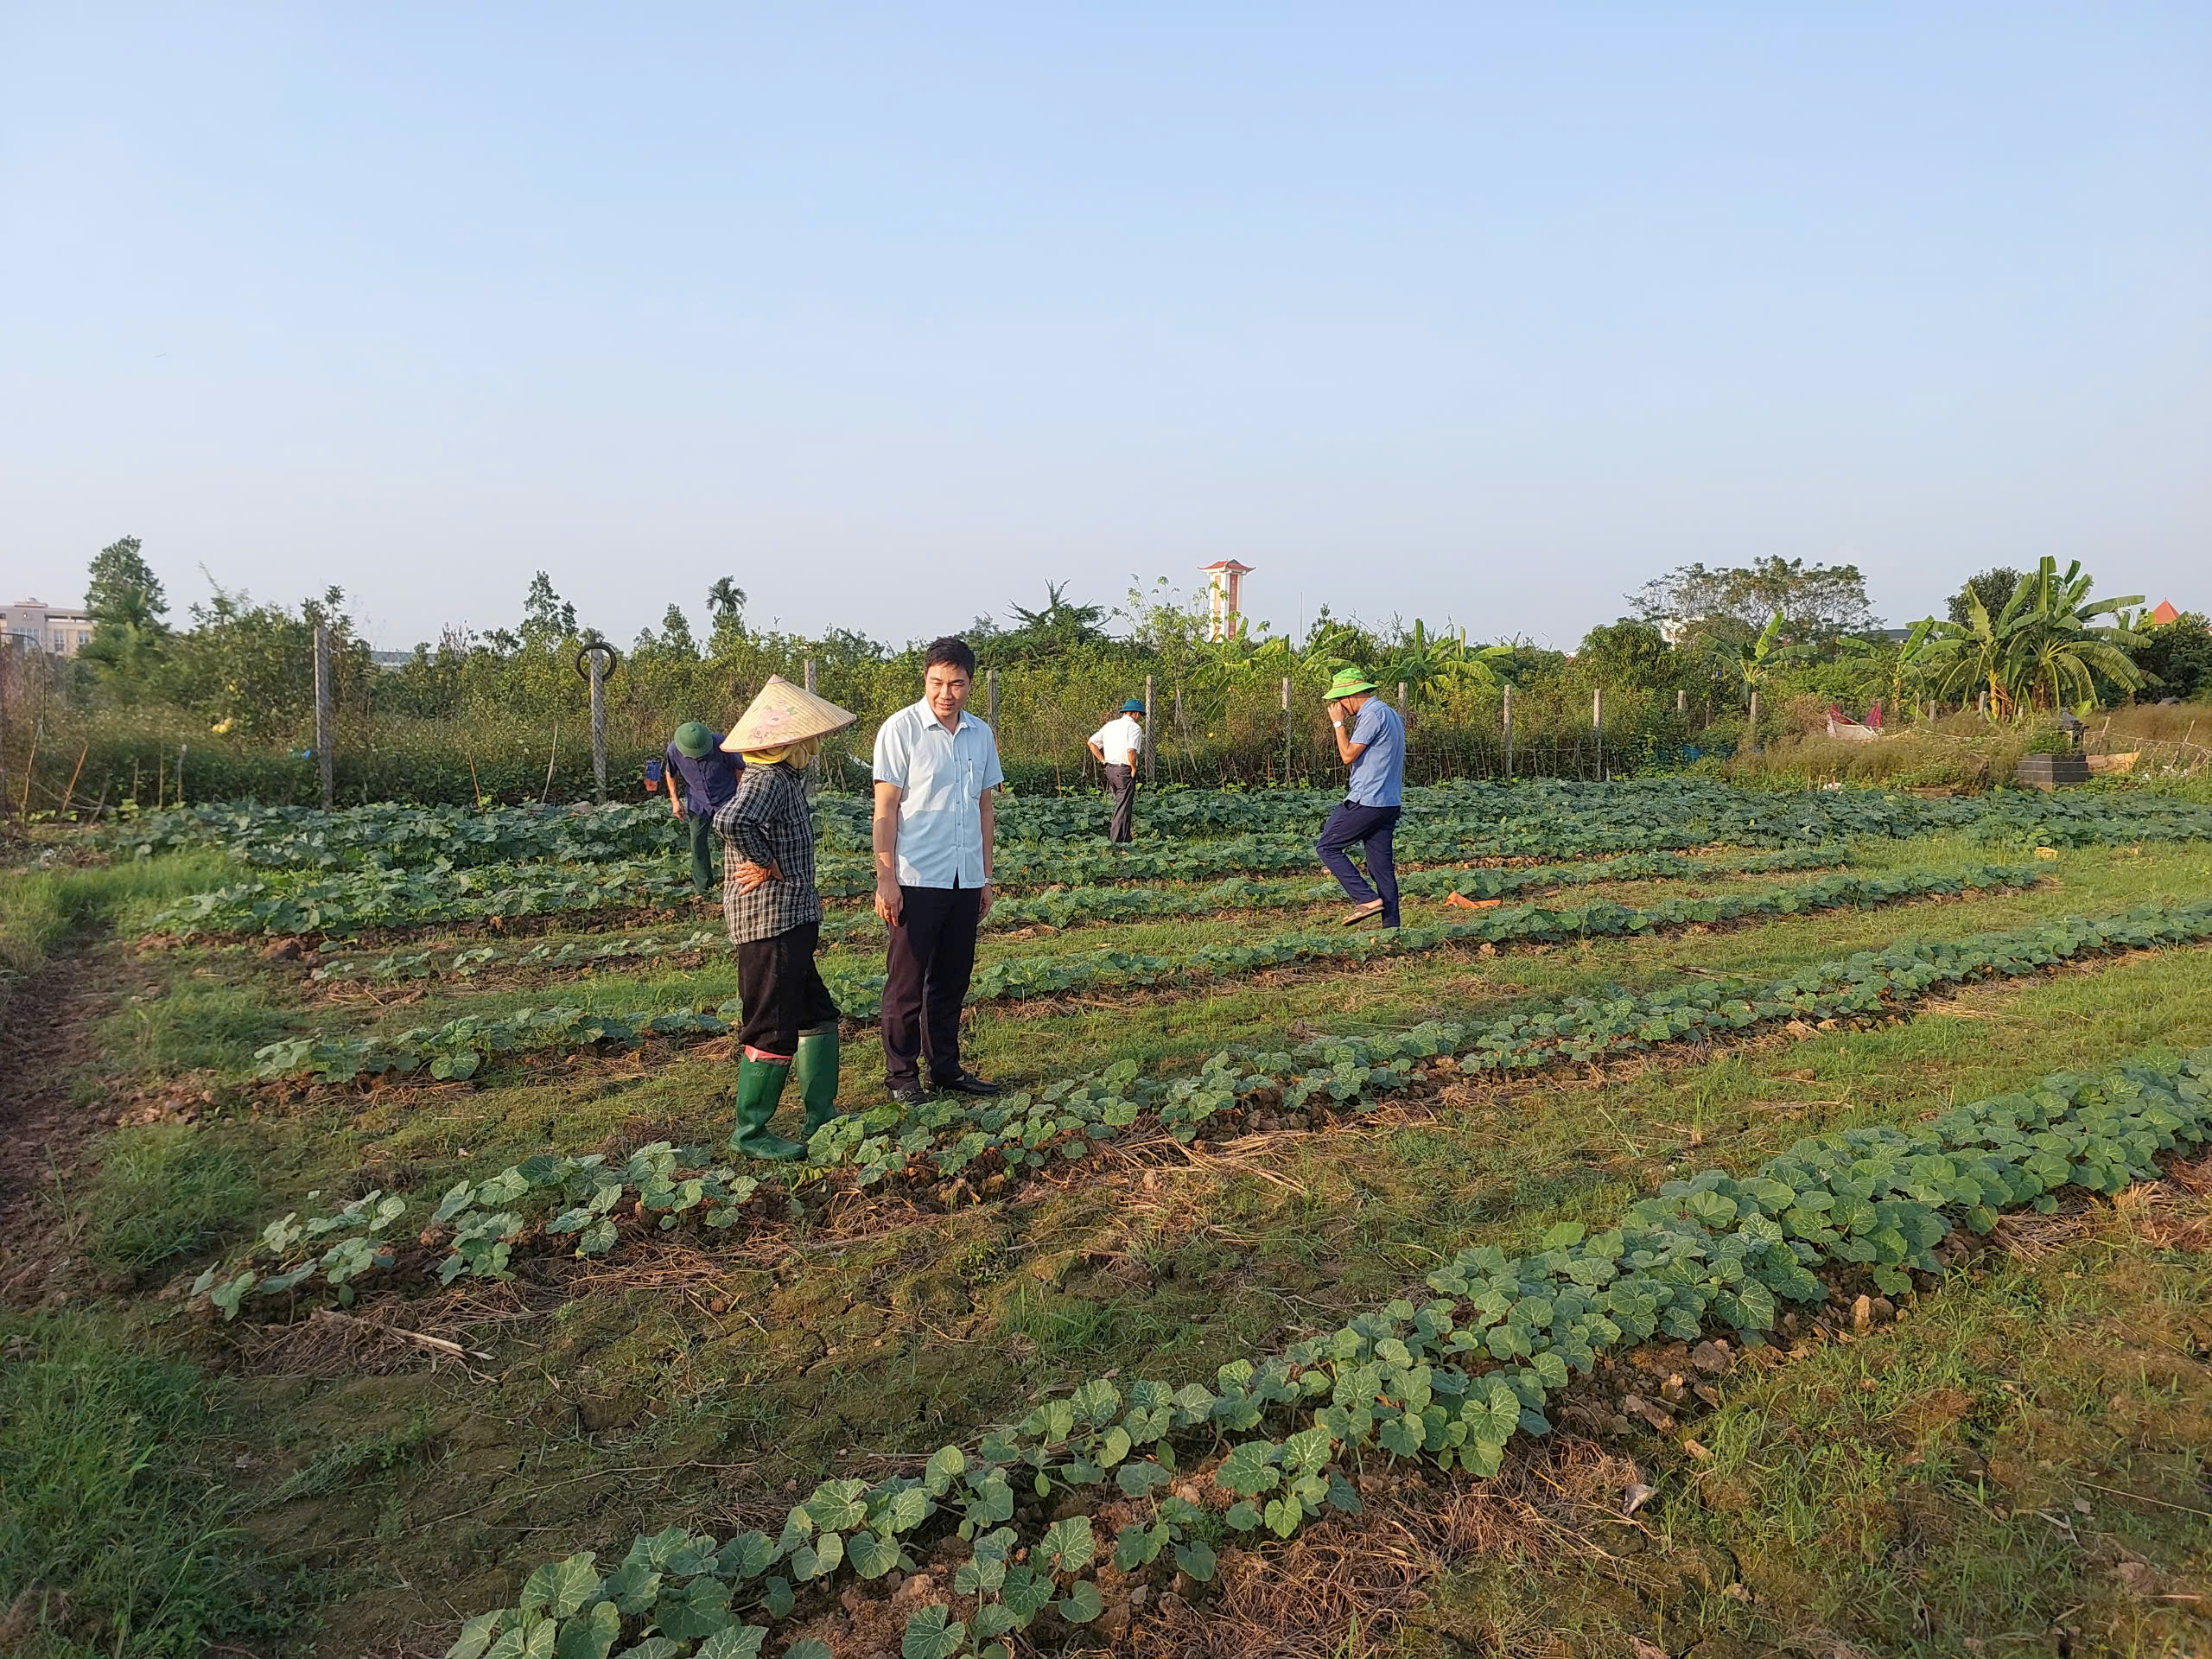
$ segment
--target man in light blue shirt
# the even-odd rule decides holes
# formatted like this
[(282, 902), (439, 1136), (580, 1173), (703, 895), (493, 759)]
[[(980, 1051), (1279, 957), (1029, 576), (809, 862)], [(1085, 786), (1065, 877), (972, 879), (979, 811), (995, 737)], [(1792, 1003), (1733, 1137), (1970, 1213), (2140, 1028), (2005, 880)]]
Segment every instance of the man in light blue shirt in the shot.
[[(1325, 695), (1338, 756), (1351, 769), (1347, 798), (1332, 811), (1315, 850), (1355, 906), (1343, 923), (1349, 927), (1378, 917), (1385, 929), (1400, 926), (1400, 893), (1395, 874), (1393, 838), (1402, 809), (1405, 750), (1403, 721), (1356, 670), (1339, 671)], [(1347, 848), (1361, 843), (1372, 887), (1351, 859)]]
[(976, 662), (963, 640), (948, 637), (932, 642), (925, 654), (924, 696), (886, 720), (874, 741), (873, 836), (877, 882), (874, 906), (890, 933), (880, 1020), (889, 1092), (901, 1104), (925, 1101), (918, 1063), (926, 1057), (933, 1086), (968, 1095), (997, 1095), (1001, 1087), (963, 1068), (958, 1052), (959, 1020), (972, 973), (977, 929), (990, 907), (995, 791), (1004, 779), (991, 727), (965, 711)]

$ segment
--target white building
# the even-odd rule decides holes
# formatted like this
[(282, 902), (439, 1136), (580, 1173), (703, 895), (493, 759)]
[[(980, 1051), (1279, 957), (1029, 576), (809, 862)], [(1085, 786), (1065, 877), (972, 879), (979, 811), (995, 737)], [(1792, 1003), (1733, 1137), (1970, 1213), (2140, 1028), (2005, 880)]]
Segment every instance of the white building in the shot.
[(0, 635), (14, 645), (27, 645), (57, 656), (73, 657), (91, 640), (95, 624), (86, 611), (53, 607), (34, 598), (0, 607)]

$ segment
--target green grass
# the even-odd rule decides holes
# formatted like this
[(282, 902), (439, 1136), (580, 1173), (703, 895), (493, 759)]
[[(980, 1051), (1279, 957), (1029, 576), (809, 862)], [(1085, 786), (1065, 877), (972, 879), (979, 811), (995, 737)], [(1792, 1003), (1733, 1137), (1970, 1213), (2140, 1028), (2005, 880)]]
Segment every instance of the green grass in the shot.
[(435, 1440), (432, 1419), (427, 1409), (417, 1408), (400, 1428), (327, 1446), (316, 1452), (309, 1462), (284, 1480), (269, 1499), (273, 1504), (302, 1497), (320, 1497), (367, 1478), (422, 1461), (432, 1453)]
[(117, 1130), (99, 1146), (100, 1167), (79, 1208), (90, 1224), (93, 1255), (105, 1265), (136, 1273), (202, 1253), (236, 1236), (256, 1221), (261, 1201), (261, 1187), (248, 1157), (240, 1150), (209, 1144), (208, 1131), (175, 1125), (151, 1125)]
[(0, 1317), (0, 1464), (5, 1491), (0, 1522), (0, 1646), (27, 1659), (73, 1659), (96, 1655), (197, 1659), (214, 1643), (273, 1637), (295, 1623), (296, 1590), (260, 1567), (232, 1526), (237, 1503), (203, 1461), (221, 1424), (195, 1368), (138, 1351), (91, 1314), (70, 1313), (29, 1318)]

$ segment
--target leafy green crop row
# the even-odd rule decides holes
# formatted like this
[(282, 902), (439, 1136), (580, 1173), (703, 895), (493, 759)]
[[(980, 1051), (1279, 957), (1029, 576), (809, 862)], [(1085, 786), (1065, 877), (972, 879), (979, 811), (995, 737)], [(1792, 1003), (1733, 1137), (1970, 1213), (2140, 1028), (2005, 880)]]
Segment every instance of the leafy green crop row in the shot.
[[(1937, 894), (2033, 885), (2040, 874), (2031, 867), (1977, 867), (1956, 873), (1911, 872), (1885, 877), (1840, 875), (1796, 886), (1631, 908), (1605, 901), (1557, 911), (1532, 904), (1484, 913), (1470, 919), (1382, 932), (1295, 932), (1247, 944), (1206, 946), (1174, 957), (1107, 950), (1012, 957), (976, 970), (967, 997), (969, 1003), (1056, 995), (1075, 989), (1184, 982), (1300, 963), (1376, 960), (1471, 944), (1506, 944), (1610, 937), (1842, 907), (1868, 907)], [(569, 1007), (524, 1009), (503, 1016), (464, 1015), (439, 1026), (410, 1027), (391, 1038), (285, 1039), (256, 1051), (257, 1073), (265, 1077), (308, 1076), (335, 1083), (385, 1072), (411, 1073), (425, 1066), (439, 1079), (471, 1077), (486, 1053), (634, 1043), (642, 1036), (722, 1035), (739, 1014), (734, 1002), (715, 1010), (674, 1010), (642, 1017)], [(866, 1020), (879, 1014), (884, 976), (829, 961), (823, 975), (847, 1019)]]
[[(489, 920), (693, 904), (688, 874), (673, 856), (593, 864), (435, 864), (417, 869), (382, 867), (275, 874), (187, 896), (156, 916), (154, 929), (186, 937), (315, 934), (334, 937)], [(1003, 849), (993, 872), (1001, 890), (1149, 879), (1196, 880), (1286, 870), (1311, 872), (1316, 862), (1311, 843), (1302, 836), (1085, 852), (1033, 845)], [(1408, 866), (1480, 857), (1485, 827), (1456, 823), (1421, 824), (1399, 836), (1398, 855)], [(1037, 894), (1030, 921), (1082, 914), (1188, 913), (1176, 909), (1144, 912), (1141, 900), (1121, 900), (1104, 892), (1077, 899)], [(875, 874), (869, 860), (827, 858), (817, 867), (817, 886), (827, 899), (857, 899), (874, 893)], [(1475, 896), (1519, 890), (1511, 874), (1500, 872), (1449, 885)], [(1253, 891), (1239, 882), (1209, 908), (1245, 907)], [(1534, 885), (1568, 885), (1574, 878), (1556, 873), (1531, 880)], [(1815, 867), (1833, 861), (1825, 848), (1789, 849), (1813, 854)], [(1636, 879), (1618, 874), (1591, 875), (1590, 880)], [(1298, 891), (1334, 891), (1300, 883)]]
[[(1210, 1382), (1095, 1379), (968, 1444), (939, 1446), (912, 1476), (825, 1481), (788, 1511), (779, 1534), (745, 1530), (725, 1541), (679, 1526), (639, 1536), (608, 1573), (589, 1551), (539, 1566), (512, 1604), (467, 1620), (447, 1659), (604, 1659), (624, 1641), (626, 1659), (752, 1659), (782, 1622), (830, 1608), (832, 1598), (966, 1545), (945, 1597), (917, 1607), (903, 1631), (904, 1659), (1007, 1658), (1009, 1639), (1039, 1624), (1085, 1626), (1147, 1577), (1213, 1577), (1212, 1536), (1288, 1537), (1325, 1510), (1360, 1511), (1351, 1475), (1408, 1461), (1493, 1476), (1513, 1436), (1549, 1433), (1546, 1406), (1578, 1373), (1659, 1334), (1688, 1340), (1716, 1324), (1757, 1344), (1786, 1300), (1818, 1301), (1826, 1293), (1817, 1271), (1859, 1267), (1891, 1292), (1941, 1268), (1935, 1249), (1959, 1228), (1986, 1232), (2000, 1211), (2028, 1205), (2050, 1211), (2065, 1186), (2105, 1195), (2157, 1173), (2156, 1158), (2212, 1136), (2212, 1051), (2177, 1063), (2136, 1063), (2094, 1078), (2067, 1074), (1912, 1125), (1856, 1129), (1804, 1141), (1745, 1179), (1714, 1169), (1667, 1185), (1599, 1234), (1562, 1223), (1527, 1255), (1470, 1244), (1408, 1296), (1280, 1351), (1222, 1365)], [(1109, 1500), (1133, 1517), (1103, 1538), (1093, 1518)], [(828, 1644), (807, 1637), (784, 1649), (801, 1659), (831, 1659)]]
[[(1796, 794), (1749, 791), (1708, 779), (1656, 779), (1594, 784), (1560, 780), (1452, 783), (1408, 791), (1408, 820), (1465, 820), (1488, 829), (1487, 855), (1573, 856), (1719, 843), (1773, 846), (1868, 836), (1896, 838), (1963, 829), (1997, 841), (2069, 844), (2212, 837), (2212, 810), (2143, 791), (2064, 795), (2011, 792), (1930, 801), (1858, 788)], [(673, 849), (676, 837), (665, 805), (658, 801), (593, 808), (505, 807), (486, 810), (385, 804), (326, 811), (238, 804), (193, 806), (143, 815), (111, 833), (112, 845), (139, 855), (184, 848), (221, 847), (249, 864), (293, 869), (623, 860)], [(1338, 796), (1313, 790), (1215, 791), (1174, 789), (1142, 793), (1139, 820), (1147, 840), (1313, 835)], [(1099, 797), (1007, 799), (997, 817), (1002, 842), (1080, 845), (1101, 836), (1106, 814)], [(817, 803), (825, 849), (866, 851), (868, 808), (862, 798), (828, 795)]]
[[(1280, 1052), (1237, 1047), (1211, 1056), (1196, 1074), (1147, 1077), (1134, 1060), (982, 1106), (954, 1098), (841, 1115), (815, 1133), (804, 1166), (769, 1168), (740, 1184), (702, 1148), (646, 1147), (620, 1173), (594, 1158), (542, 1156), (448, 1192), (428, 1227), (406, 1226), (423, 1253), (446, 1246), (440, 1277), (503, 1276), (517, 1254), (567, 1246), (568, 1233), (580, 1230), (578, 1255), (611, 1249), (626, 1221), (664, 1230), (691, 1210), (711, 1226), (749, 1200), (834, 1185), (921, 1186), (1079, 1162), (1136, 1129), (1191, 1141), (1236, 1132), (1243, 1115), (1258, 1106), (1325, 1118), (1367, 1110), (1407, 1086), (1419, 1064), (1442, 1057), (1460, 1074), (1507, 1075), (1724, 1038), (1780, 1021), (1878, 1018), (1940, 989), (1985, 977), (2025, 977), (2050, 964), (2113, 950), (2185, 944), (2212, 938), (2212, 904), (2179, 911), (2148, 910), (1855, 955), (1774, 982), (1710, 982), (1642, 996), (1573, 1000), (1482, 1023), (1429, 1022), (1395, 1036), (1319, 1039)], [(323, 1277), (349, 1297), (352, 1281), (403, 1266), (394, 1238), (410, 1211), (404, 1198), (374, 1195), (299, 1226), (292, 1215), (272, 1225), (245, 1255), (202, 1279), (201, 1294), (219, 1293), (227, 1316), (248, 1293), (283, 1294)], [(505, 1245), (505, 1255), (470, 1255), (462, 1240)], [(428, 1270), (429, 1253), (409, 1258)]]
[[(1234, 878), (1206, 887), (1185, 890), (1139, 887), (1056, 888), (998, 899), (987, 925), (995, 931), (1042, 924), (1061, 929), (1092, 921), (1212, 916), (1236, 910), (1300, 907), (1342, 899), (1334, 882), (1292, 881), (1264, 883)], [(1453, 893), (1480, 899), (1553, 887), (1833, 868), (1849, 861), (1840, 848), (1817, 848), (1703, 861), (1670, 854), (1640, 855), (1577, 865), (1406, 871), (1400, 879), (1408, 897), (1439, 897)], [(582, 940), (530, 946), (487, 944), (464, 948), (441, 963), (427, 950), (334, 960), (315, 969), (317, 982), (365, 978), (380, 982), (425, 978), (447, 974), (465, 977), (493, 968), (582, 965), (728, 949), (716, 933), (696, 931), (670, 942), (639, 937)], [(825, 917), (822, 937), (831, 941), (881, 934), (881, 925), (870, 911)]]

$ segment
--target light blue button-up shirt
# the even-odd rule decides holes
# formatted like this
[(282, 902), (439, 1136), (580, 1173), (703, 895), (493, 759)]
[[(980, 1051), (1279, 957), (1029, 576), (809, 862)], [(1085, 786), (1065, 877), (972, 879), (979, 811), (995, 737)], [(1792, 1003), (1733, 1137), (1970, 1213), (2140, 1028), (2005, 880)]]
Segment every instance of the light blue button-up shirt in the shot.
[(1348, 798), (1356, 804), (1373, 807), (1402, 805), (1404, 754), (1404, 729), (1398, 714), (1379, 696), (1370, 696), (1354, 720), (1351, 742), (1365, 746), (1364, 752), (1351, 763)]
[(887, 718), (875, 736), (874, 780), (899, 788), (896, 874), (902, 887), (979, 889), (986, 883), (981, 819), (982, 793), (1005, 781), (991, 727), (963, 710), (956, 730), (949, 731), (922, 699)]

